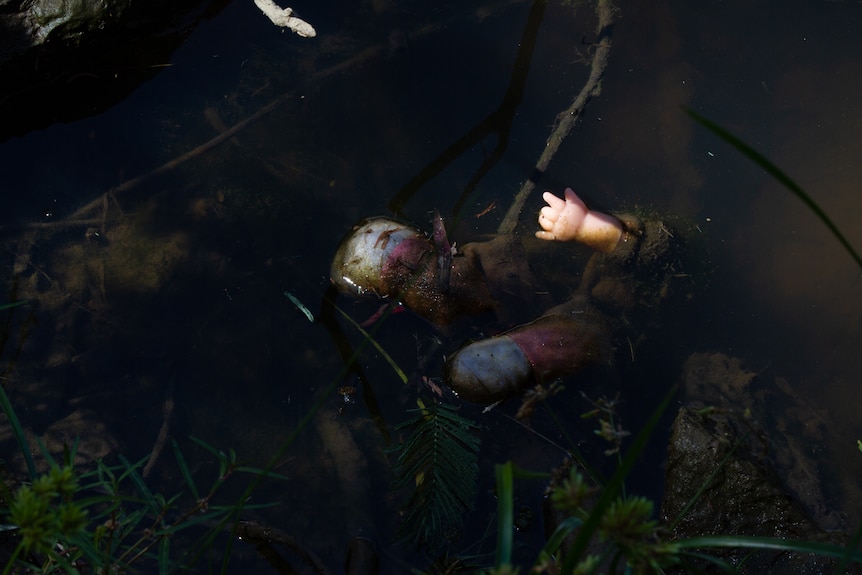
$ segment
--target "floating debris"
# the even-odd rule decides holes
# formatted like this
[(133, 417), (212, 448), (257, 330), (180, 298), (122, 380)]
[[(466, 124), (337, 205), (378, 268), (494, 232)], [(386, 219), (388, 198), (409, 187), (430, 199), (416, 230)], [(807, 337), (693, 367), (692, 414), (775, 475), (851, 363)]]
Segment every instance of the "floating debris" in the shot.
[(304, 305), (293, 295), (289, 292), (285, 290), (284, 294), (297, 308), (301, 312), (305, 315), (309, 322), (314, 323), (315, 319), (313, 313)]
[(281, 8), (271, 0), (254, 0), (258, 8), (276, 25), (281, 27), (285, 27), (302, 37), (316, 37), (316, 30), (307, 22), (293, 15), (293, 10), (290, 8)]

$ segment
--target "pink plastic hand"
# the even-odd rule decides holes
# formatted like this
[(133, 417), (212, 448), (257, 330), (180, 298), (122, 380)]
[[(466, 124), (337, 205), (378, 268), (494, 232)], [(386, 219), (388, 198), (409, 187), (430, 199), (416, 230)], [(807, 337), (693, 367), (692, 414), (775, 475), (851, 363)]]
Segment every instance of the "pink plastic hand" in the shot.
[(623, 234), (622, 224), (615, 217), (598, 212), (590, 211), (570, 187), (564, 191), (564, 200), (547, 191), (543, 195), (543, 199), (549, 204), (541, 209), (538, 223), (544, 230), (535, 233), (538, 239), (564, 241), (575, 240), (605, 253), (613, 251)]
[(543, 230), (536, 233), (538, 239), (566, 241), (576, 239), (578, 232), (581, 228), (588, 211), (587, 207), (571, 188), (567, 188), (564, 193), (565, 200), (557, 197), (548, 191), (544, 192), (543, 199), (549, 204), (541, 209), (539, 223)]

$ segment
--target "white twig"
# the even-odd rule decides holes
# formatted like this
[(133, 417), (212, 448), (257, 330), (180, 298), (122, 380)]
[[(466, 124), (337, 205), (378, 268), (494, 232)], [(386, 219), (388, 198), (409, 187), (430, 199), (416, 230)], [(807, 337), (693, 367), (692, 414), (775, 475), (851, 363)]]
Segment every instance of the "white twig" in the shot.
[(271, 0), (253, 0), (257, 6), (275, 25), (287, 28), (302, 37), (316, 37), (316, 30), (307, 22), (293, 15), (293, 10), (290, 8), (281, 8)]

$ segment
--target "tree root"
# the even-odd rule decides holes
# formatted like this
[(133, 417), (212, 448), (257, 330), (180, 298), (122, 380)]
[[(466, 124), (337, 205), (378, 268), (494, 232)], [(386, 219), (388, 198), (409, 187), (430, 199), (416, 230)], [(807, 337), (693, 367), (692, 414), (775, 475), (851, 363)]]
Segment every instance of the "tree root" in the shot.
[[(611, 45), (611, 33), (615, 15), (617, 11), (610, 0), (598, 0), (597, 11), (599, 19), (598, 28), (598, 38), (593, 56), (590, 75), (586, 83), (571, 105), (557, 116), (556, 124), (547, 141), (546, 146), (536, 163), (534, 173), (543, 174), (547, 168), (563, 142), (580, 118), (591, 98), (600, 92), (600, 83), (608, 63)], [(498, 234), (512, 234), (517, 226), (520, 215), (527, 198), (535, 190), (536, 182), (534, 178), (530, 178), (524, 183), (498, 228)]]

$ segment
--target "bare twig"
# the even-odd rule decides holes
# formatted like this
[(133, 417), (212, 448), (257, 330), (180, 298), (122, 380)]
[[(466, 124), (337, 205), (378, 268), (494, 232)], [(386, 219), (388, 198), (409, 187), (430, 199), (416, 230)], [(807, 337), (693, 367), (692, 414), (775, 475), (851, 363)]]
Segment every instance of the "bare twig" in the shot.
[(169, 389), (168, 394), (163, 407), (163, 422), (159, 432), (158, 436), (146, 465), (142, 471), (142, 477), (147, 478), (154, 467), (167, 441), (170, 427), (170, 421), (174, 407), (174, 402), (172, 394), (172, 389)]
[[(599, 17), (598, 28), (598, 39), (593, 57), (590, 76), (581, 91), (569, 107), (558, 115), (556, 124), (547, 141), (546, 146), (536, 164), (534, 173), (544, 173), (564, 140), (568, 135), (584, 111), (590, 99), (598, 94), (600, 82), (608, 63), (611, 45), (611, 30), (616, 12), (611, 0), (598, 0), (597, 12)], [(510, 234), (514, 232), (525, 202), (537, 185), (532, 177), (524, 183), (497, 230), (501, 234)]]

